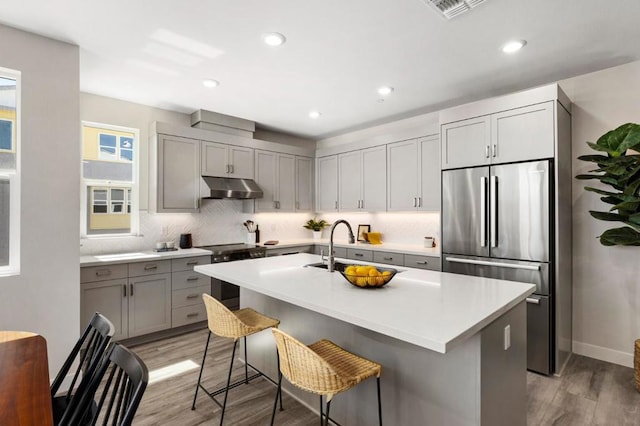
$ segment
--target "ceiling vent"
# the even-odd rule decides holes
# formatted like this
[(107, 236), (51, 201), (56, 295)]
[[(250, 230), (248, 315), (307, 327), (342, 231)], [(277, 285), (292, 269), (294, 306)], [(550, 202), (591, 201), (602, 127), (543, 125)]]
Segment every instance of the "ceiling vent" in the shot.
[(486, 0), (422, 0), (429, 6), (447, 19), (451, 19), (471, 9), (484, 2)]

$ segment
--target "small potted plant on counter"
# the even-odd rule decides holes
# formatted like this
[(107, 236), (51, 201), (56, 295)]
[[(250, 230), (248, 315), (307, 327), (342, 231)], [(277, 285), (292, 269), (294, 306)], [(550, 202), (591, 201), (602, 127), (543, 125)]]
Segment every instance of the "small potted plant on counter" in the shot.
[(314, 218), (307, 221), (303, 227), (313, 231), (313, 239), (320, 239), (322, 236), (322, 230), (331, 225), (322, 219), (318, 221)]

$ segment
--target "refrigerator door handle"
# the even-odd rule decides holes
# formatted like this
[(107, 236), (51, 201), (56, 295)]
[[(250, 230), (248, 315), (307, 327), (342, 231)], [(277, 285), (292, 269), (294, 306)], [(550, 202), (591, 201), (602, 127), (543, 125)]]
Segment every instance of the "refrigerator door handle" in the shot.
[(486, 228), (487, 225), (486, 220), (486, 204), (487, 190), (486, 192), (487, 178), (482, 176), (480, 179), (480, 204), (480, 219), (481, 223), (480, 232), (481, 247), (486, 247), (487, 243)]
[(527, 297), (526, 300), (527, 303), (538, 305), (540, 304), (540, 300), (539, 298)]
[(446, 257), (445, 260), (449, 262), (470, 264), (488, 266), (493, 266), (514, 269), (518, 269), (534, 271), (540, 271), (540, 266), (527, 265), (506, 263), (498, 262), (477, 260), (461, 258), (451, 257)]
[(490, 194), (491, 201), (490, 204), (490, 222), (491, 220), (490, 234), (491, 246), (492, 248), (497, 247), (498, 243), (498, 237), (497, 239), (498, 229), (497, 207), (498, 189), (498, 181), (497, 176), (493, 175), (490, 178), (491, 189)]

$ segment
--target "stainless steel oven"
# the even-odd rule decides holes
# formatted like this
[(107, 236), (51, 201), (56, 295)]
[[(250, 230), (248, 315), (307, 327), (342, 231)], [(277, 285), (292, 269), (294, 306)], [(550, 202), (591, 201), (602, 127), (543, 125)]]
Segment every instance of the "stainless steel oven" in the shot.
[[(258, 246), (243, 244), (224, 244), (220, 245), (201, 246), (200, 248), (212, 251), (212, 263), (216, 263), (238, 261), (249, 259), (266, 257), (266, 248)], [(231, 310), (239, 309), (240, 300), (239, 287), (233, 284), (215, 278), (211, 278), (211, 295), (220, 301)]]

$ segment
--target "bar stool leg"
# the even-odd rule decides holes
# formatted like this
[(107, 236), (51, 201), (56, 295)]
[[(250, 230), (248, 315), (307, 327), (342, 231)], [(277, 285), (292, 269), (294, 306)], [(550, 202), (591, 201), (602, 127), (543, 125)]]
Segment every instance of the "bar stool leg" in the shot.
[(378, 405), (379, 425), (380, 426), (382, 426), (382, 419), (381, 400), (380, 380), (380, 377), (377, 377), (377, 391)]
[(207, 353), (210, 340), (211, 336), (211, 332), (209, 330), (209, 332), (204, 352), (200, 371), (196, 388), (192, 405), (191, 410), (195, 410), (195, 405), (198, 392), (200, 385), (204, 366)]
[(244, 348), (245, 368), (245, 384), (247, 384), (249, 383), (248, 378), (248, 366), (247, 347), (247, 340), (245, 335), (244, 338)]
[(274, 401), (273, 409), (272, 412), (272, 416), (270, 425), (273, 426), (274, 424), (276, 409), (278, 401), (279, 396), (280, 398), (280, 402), (282, 405), (281, 398), (281, 389), (282, 375), (279, 369), (278, 370), (278, 383), (276, 397)]
[(329, 424), (329, 414), (330, 410), (331, 400), (329, 400), (326, 405), (326, 419), (325, 426), (328, 426)]
[[(280, 405), (280, 411), (283, 411), (282, 396), (282, 390), (280, 385), (279, 384), (277, 398), (279, 395)], [(277, 366), (279, 377), (279, 383), (281, 380), (280, 363), (279, 354), (278, 350), (276, 348), (277, 358)]]
[(228, 375), (227, 386), (226, 386), (224, 402), (223, 403), (221, 418), (220, 422), (220, 426), (222, 426), (225, 412), (228, 394), (230, 382), (231, 380), (232, 371), (237, 345), (237, 340), (234, 340), (234, 345), (232, 353)]

